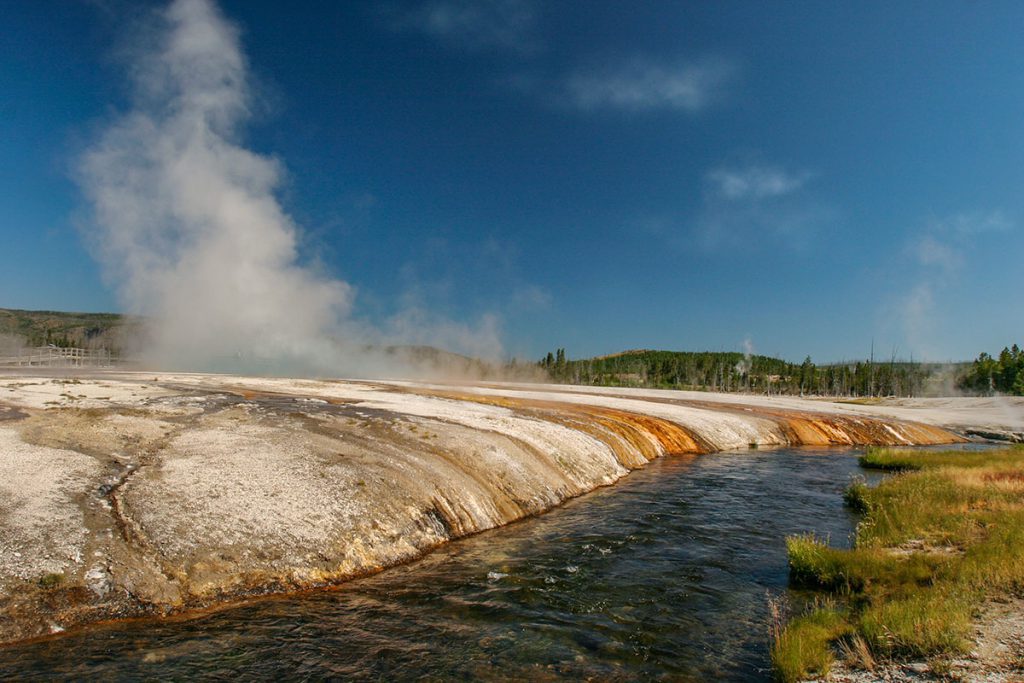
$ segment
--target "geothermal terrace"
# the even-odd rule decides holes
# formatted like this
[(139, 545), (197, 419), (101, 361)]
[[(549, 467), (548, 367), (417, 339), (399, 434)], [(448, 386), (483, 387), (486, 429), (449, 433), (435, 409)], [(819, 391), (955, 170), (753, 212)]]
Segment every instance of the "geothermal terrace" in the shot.
[(190, 374), (116, 373), (78, 376), (0, 376), (0, 642), (38, 636), (103, 619), (184, 611), (252, 595), (328, 585), (414, 559), (446, 541), (546, 511), (567, 499), (611, 483), (659, 455), (789, 445), (917, 445), (961, 442), (967, 430), (1021, 430), (1023, 399), (915, 399), (864, 405), (820, 400), (686, 392), (521, 385), (469, 385), (352, 381), (318, 381)]

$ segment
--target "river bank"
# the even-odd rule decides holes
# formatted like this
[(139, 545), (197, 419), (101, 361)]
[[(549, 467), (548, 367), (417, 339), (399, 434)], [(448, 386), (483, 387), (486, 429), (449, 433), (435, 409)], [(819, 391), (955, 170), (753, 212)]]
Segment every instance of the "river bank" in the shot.
[[(794, 681), (813, 675), (835, 681), (944, 679), (982, 681), (1017, 681), (1024, 670), (1020, 638), (1024, 624), (1020, 611), (1024, 571), (1024, 447), (1015, 445), (977, 451), (961, 450), (868, 449), (859, 459), (863, 468), (889, 474), (873, 485), (854, 480), (843, 494), (850, 509), (862, 514), (852, 548), (834, 548), (826, 539), (804, 533), (787, 537), (791, 582), (819, 593), (811, 610), (794, 615), (775, 635), (772, 656), (779, 680)], [(840, 666), (833, 667), (837, 651), (841, 656)]]
[(789, 593), (785, 535), (811, 529), (840, 543), (852, 533), (858, 517), (842, 505), (842, 488), (859, 469), (855, 447), (736, 450), (708, 456), (686, 455), (660, 457), (609, 487), (590, 492), (542, 515), (445, 544), (420, 560), (329, 589), (266, 597), (188, 615), (94, 625), (80, 631), (0, 648), (0, 678), (23, 681), (168, 679), (198, 681), (222, 678), (225, 670), (242, 679), (449, 680), (577, 680), (630, 681), (643, 680), (764, 682), (769, 676), (766, 595)]
[[(469, 386), (269, 379), (223, 376), (111, 373), (93, 376), (0, 377), (0, 484), (5, 502), (0, 509), (0, 642), (30, 638), (105, 619), (180, 612), (260, 594), (326, 586), (412, 560), (450, 540), (541, 513), (573, 497), (608, 484), (665, 453), (703, 453), (755, 446), (949, 443), (962, 440), (926, 410), (890, 405), (879, 418), (879, 407), (674, 392), (592, 391), (524, 385)], [(997, 427), (976, 408), (975, 426)]]
[(871, 683), (881, 680), (893, 683), (923, 683), (927, 681), (948, 680), (975, 683), (1014, 683), (1020, 681), (1024, 670), (1024, 599), (1006, 597), (986, 603), (980, 608), (972, 626), (968, 649), (962, 654), (938, 661), (922, 659), (900, 662), (875, 662), (870, 670), (855, 661), (839, 660), (822, 680), (826, 683)]

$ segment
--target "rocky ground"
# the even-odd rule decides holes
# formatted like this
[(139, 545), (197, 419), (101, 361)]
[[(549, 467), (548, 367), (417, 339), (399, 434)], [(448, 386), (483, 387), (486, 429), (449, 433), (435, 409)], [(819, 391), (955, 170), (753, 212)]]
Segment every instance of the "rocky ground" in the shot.
[(794, 399), (520, 385), (469, 386), (247, 378), (227, 376), (108, 373), (95, 375), (0, 376), (0, 642), (42, 635), (101, 619), (176, 612), (256, 594), (327, 585), (415, 558), (448, 540), (545, 511), (571, 497), (611, 483), (651, 459), (670, 452), (706, 453), (727, 449), (781, 445), (946, 443), (961, 437), (940, 427), (954, 413), (959, 426), (1014, 430), (1014, 422), (995, 420), (983, 405), (856, 405)]
[(891, 663), (882, 662), (854, 663), (855, 657), (839, 662), (824, 680), (830, 683), (866, 683), (880, 681), (896, 683), (913, 683), (927, 681), (961, 681), (965, 683), (1019, 683), (1024, 680), (1024, 599), (1009, 599), (1002, 601), (993, 601), (984, 607), (975, 625), (974, 644), (967, 656), (953, 659)]

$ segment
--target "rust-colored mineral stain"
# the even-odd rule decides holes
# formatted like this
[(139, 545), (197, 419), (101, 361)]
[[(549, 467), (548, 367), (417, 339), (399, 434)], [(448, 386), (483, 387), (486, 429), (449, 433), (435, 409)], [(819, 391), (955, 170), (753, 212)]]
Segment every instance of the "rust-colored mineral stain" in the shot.
[(931, 445), (964, 442), (963, 438), (943, 429), (919, 423), (892, 420), (887, 421), (874, 418), (762, 409), (757, 411), (759, 415), (774, 421), (782, 430), (792, 445), (877, 445), (886, 446), (909, 445)]
[(832, 445), (863, 446), (935, 445), (966, 442), (964, 438), (944, 429), (920, 423), (898, 420), (885, 420), (869, 417), (858, 417), (786, 410), (775, 410), (757, 408), (745, 413), (773, 421), (783, 433), (789, 445), (828, 446)]
[(874, 445), (886, 446), (907, 445), (936, 445), (966, 442), (966, 439), (945, 429), (917, 422), (894, 419), (890, 420), (866, 416), (837, 415), (813, 411), (804, 411), (734, 403), (719, 403), (707, 400), (673, 399), (642, 397), (645, 401), (690, 407), (770, 420), (777, 425), (790, 445), (826, 446), (833, 445), (859, 446)]
[[(597, 406), (556, 401), (484, 395), (437, 389), (405, 388), (408, 392), (453, 400), (473, 402), (531, 412), (544, 419), (578, 429), (606, 443), (624, 466), (631, 468), (643, 465), (637, 456), (636, 451), (646, 460), (668, 453), (708, 453), (718, 450), (693, 431), (671, 421), (638, 413)], [(682, 399), (663, 399), (643, 397), (645, 401), (684, 406), (769, 420), (776, 425), (789, 445), (826, 446), (834, 445), (857, 446), (935, 445), (965, 442), (963, 438), (945, 429), (915, 422), (772, 408), (752, 405), (730, 404)], [(622, 440), (628, 443), (636, 452), (623, 448)], [(606, 430), (615, 434), (619, 439), (609, 439)], [(566, 415), (574, 418), (571, 424), (565, 421)]]
[[(626, 434), (642, 432), (652, 436), (659, 444), (665, 453), (708, 453), (713, 449), (688, 429), (667, 420), (631, 412), (600, 408), (589, 411), (599, 422), (613, 429), (615, 425), (623, 425), (627, 427)], [(649, 453), (640, 448), (648, 458), (657, 457), (658, 453)]]
[(665, 419), (606, 407), (546, 400), (484, 395), (436, 389), (405, 389), (415, 394), (501, 407), (530, 415), (583, 432), (603, 442), (612, 450), (620, 464), (631, 469), (642, 466), (648, 461), (666, 454), (695, 454), (710, 453), (716, 449), (690, 429)]

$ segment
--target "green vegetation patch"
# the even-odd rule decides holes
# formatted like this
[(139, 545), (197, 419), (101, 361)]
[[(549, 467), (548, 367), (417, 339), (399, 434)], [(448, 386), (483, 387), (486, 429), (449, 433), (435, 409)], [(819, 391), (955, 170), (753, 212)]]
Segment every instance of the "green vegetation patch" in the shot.
[(875, 655), (927, 658), (943, 655), (967, 652), (971, 621), (971, 602), (966, 596), (951, 594), (945, 586), (935, 587), (926, 586), (916, 591), (902, 591), (888, 599), (876, 601), (864, 610), (857, 625), (859, 632)]
[(632, 350), (605, 356), (574, 360), (567, 357), (563, 347), (539, 360), (536, 366), (555, 382), (592, 385), (752, 392), (756, 393), (813, 395), (850, 397), (849, 402), (871, 404), (879, 402), (884, 396), (915, 396), (927, 391), (934, 392), (938, 386), (966, 371), (970, 364), (944, 364), (898, 361), (894, 358), (884, 363), (873, 359), (815, 365), (809, 356), (801, 363), (792, 363), (779, 358), (735, 352), (703, 352), (644, 350)]
[(110, 313), (82, 313), (47, 311), (31, 311), (0, 308), (0, 342), (4, 336), (16, 337), (26, 347), (36, 347), (50, 345), (61, 347), (104, 348), (116, 351), (124, 334), (137, 328), (140, 323), (138, 318)]
[(858, 459), (862, 467), (891, 471), (906, 470), (917, 470), (947, 466), (962, 468), (987, 467), (998, 465), (1016, 466), (1020, 464), (1023, 451), (1013, 448), (983, 451), (965, 451), (961, 450), (929, 451), (871, 447)]
[(40, 587), (46, 589), (52, 589), (61, 586), (65, 580), (64, 574), (60, 573), (49, 573), (40, 577), (37, 582)]
[(842, 605), (823, 616), (820, 609), (792, 620), (775, 634), (771, 657), (779, 680), (792, 681), (825, 672), (836, 648), (849, 652), (867, 648), (861, 658), (941, 658), (964, 653), (969, 646), (972, 615), (984, 599), (1024, 591), (1024, 446), (986, 451), (918, 451), (871, 448), (861, 460), (862, 465), (894, 473), (873, 488), (862, 480), (854, 481), (845, 493), (846, 503), (863, 514), (853, 549), (833, 549), (826, 541), (807, 534), (787, 538), (791, 583), (821, 592)]
[(1011, 347), (1005, 347), (996, 359), (986, 353), (981, 353), (969, 369), (958, 381), (958, 386), (965, 390), (986, 395), (990, 395), (995, 392), (1024, 396), (1024, 351), (1016, 343)]
[(817, 608), (808, 614), (794, 618), (786, 626), (774, 639), (771, 649), (771, 656), (777, 676), (780, 680), (788, 682), (804, 679), (810, 675), (823, 676), (827, 674), (834, 660), (834, 656), (829, 645), (840, 638), (852, 634), (852, 630), (845, 616), (831, 608)]

